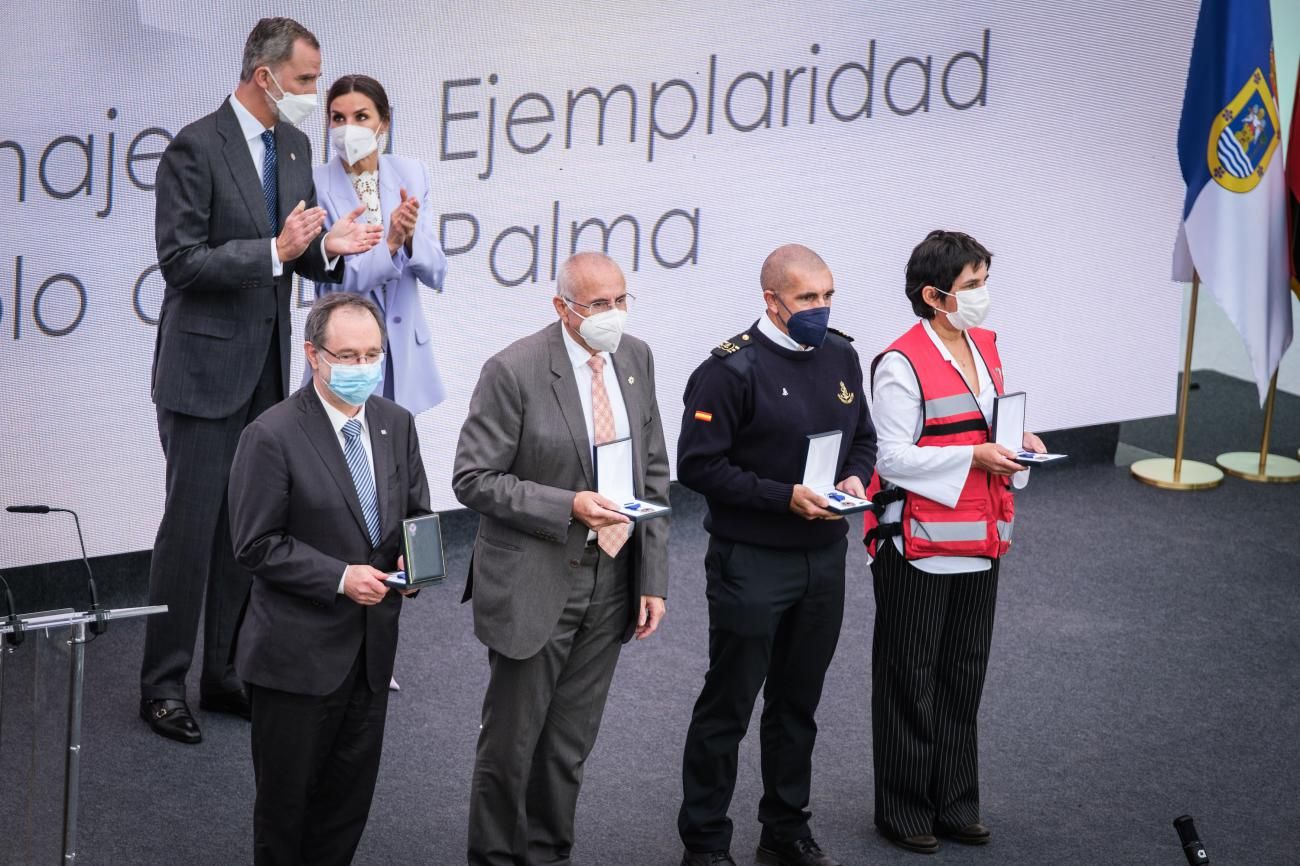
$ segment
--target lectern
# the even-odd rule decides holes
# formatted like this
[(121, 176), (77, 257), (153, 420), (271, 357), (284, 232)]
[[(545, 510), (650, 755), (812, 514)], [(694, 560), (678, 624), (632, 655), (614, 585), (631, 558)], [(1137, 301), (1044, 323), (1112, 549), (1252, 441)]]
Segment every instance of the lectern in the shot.
[[(109, 622), (166, 612), (166, 605), (79, 611), (68, 609), (19, 615), (16, 622), (0, 619), (0, 752), (14, 749), (12, 726), (6, 726), (6, 720), (15, 717), (14, 699), (4, 700), (6, 670), (25, 650), (35, 656), (41, 652), (41, 646), (59, 639), (69, 648), (66, 733), (62, 798), (62, 863), (75, 864), (81, 748), (81, 735), (86, 644), (98, 638)], [(35, 659), (31, 694), (33, 742), (39, 739), (39, 728), (44, 720), (41, 713), (43, 679), (40, 660)], [(25, 638), (36, 638), (11, 646), (3, 637), (20, 630)], [(29, 827), (37, 821), (30, 805), (27, 820)], [(31, 765), (34, 776), (37, 762), (34, 747)]]

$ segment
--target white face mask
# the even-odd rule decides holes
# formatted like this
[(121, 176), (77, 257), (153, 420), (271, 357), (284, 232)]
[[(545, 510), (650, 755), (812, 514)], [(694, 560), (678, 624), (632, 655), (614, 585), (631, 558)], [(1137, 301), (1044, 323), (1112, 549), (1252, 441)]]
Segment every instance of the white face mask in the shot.
[(614, 353), (619, 347), (628, 313), (618, 308), (584, 318), (578, 332), (584, 340), (593, 350)]
[(317, 108), (317, 97), (315, 93), (307, 94), (297, 94), (287, 93), (280, 84), (273, 73), (268, 70), (270, 77), (282, 94), (278, 99), (271, 96), (269, 90), (265, 91), (276, 109), (281, 120), (296, 126), (309, 116)]
[(332, 128), (330, 132), (333, 148), (344, 162), (351, 166), (380, 149), (379, 136), (369, 127), (351, 124)]
[(987, 286), (982, 286), (953, 293), (940, 291), (941, 294), (949, 295), (956, 298), (957, 308), (955, 312), (945, 312), (949, 322), (954, 328), (962, 331), (980, 326), (986, 318), (990, 304), (990, 300)]

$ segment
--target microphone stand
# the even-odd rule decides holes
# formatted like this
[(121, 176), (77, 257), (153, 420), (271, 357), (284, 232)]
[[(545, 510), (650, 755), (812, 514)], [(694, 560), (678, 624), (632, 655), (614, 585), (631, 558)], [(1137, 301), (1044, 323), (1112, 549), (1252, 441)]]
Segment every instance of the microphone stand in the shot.
[(6, 623), (12, 630), (4, 636), (3, 644), (0, 644), (0, 745), (3, 745), (3, 723), (4, 715), (3, 698), (5, 690), (4, 665), (5, 656), (12, 653), (15, 647), (22, 643), (25, 637), (23, 632), (24, 626), (21, 620), (16, 615), (13, 597), (8, 584), (4, 577), (0, 574), (0, 582), (3, 586), (7, 612)]
[(105, 633), (108, 627), (107, 619), (99, 604), (96, 586), (86, 551), (78, 514), (70, 509), (52, 507), (50, 511), (57, 511), (71, 514), (74, 518), (76, 528), (83, 561), (87, 574), (88, 587), (90, 598), (90, 605), (88, 612), (96, 614), (95, 620), (89, 626), (90, 632), (97, 637)]

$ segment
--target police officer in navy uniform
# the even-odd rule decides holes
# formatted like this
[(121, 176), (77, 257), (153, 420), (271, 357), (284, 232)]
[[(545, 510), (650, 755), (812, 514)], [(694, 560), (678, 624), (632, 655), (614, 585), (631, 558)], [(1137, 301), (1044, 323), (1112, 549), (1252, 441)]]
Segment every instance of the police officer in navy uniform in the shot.
[(682, 866), (729, 864), (732, 823), (726, 814), (736, 782), (737, 755), (761, 687), (764, 697), (761, 730), (763, 794), (758, 811), (762, 832), (756, 858), (767, 866), (837, 866), (814, 841), (808, 824), (811, 763), (816, 731), (815, 716), (827, 668), (836, 648), (843, 615), (847, 521), (827, 508), (828, 500), (801, 483), (810, 434), (843, 432), (835, 479), (839, 490), (860, 497), (873, 472), (876, 448), (859, 359), (849, 337), (827, 327), (835, 281), (824, 260), (809, 248), (792, 244), (775, 249), (763, 263), (760, 279), (767, 310), (752, 327), (718, 346), (688, 379), (678, 455), (678, 480), (707, 497), (709, 541), (705, 562), (710, 627), (708, 672), (693, 713), (683, 756), (683, 800), (677, 823), (686, 849)]

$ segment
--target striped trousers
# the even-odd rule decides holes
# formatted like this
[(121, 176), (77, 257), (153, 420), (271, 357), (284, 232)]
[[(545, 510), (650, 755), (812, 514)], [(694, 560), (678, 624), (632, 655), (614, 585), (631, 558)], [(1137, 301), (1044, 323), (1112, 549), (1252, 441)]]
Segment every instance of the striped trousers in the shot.
[(979, 820), (978, 751), (977, 717), (988, 662), (994, 618), (999, 562), (994, 560), (989, 570), (956, 574), (929, 574), (908, 563), (889, 540), (884, 540), (872, 565), (876, 610), (872, 652), (872, 722), (874, 773), (874, 822), (887, 835), (906, 837), (959, 829)]

